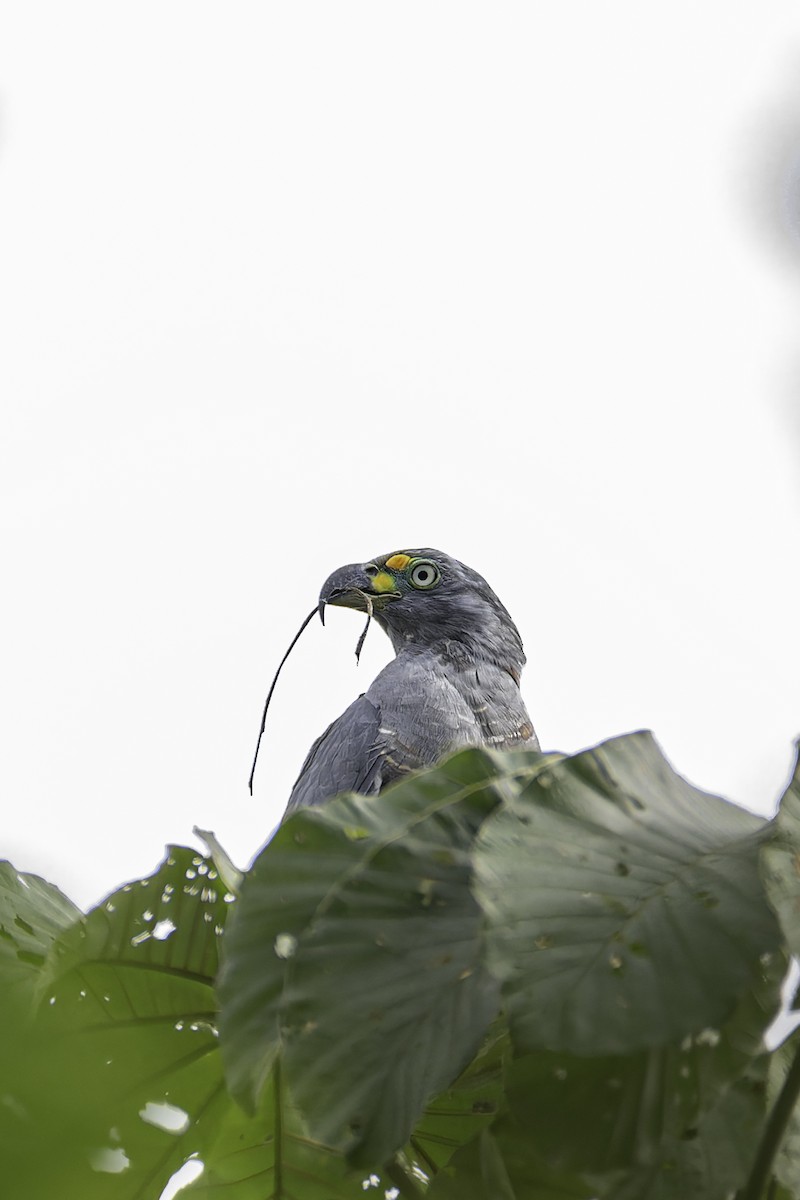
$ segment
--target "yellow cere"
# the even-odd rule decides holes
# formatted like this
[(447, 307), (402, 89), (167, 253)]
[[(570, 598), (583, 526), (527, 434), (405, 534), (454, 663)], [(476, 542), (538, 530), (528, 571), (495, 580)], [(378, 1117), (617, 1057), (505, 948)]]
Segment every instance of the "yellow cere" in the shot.
[(408, 565), (411, 560), (410, 556), (402, 553), (398, 553), (387, 559), (385, 565), (392, 570), (404, 570)]
[(371, 579), (371, 589), (376, 592), (380, 593), (393, 592), (396, 590), (394, 581), (391, 575), (384, 571), (381, 571)]

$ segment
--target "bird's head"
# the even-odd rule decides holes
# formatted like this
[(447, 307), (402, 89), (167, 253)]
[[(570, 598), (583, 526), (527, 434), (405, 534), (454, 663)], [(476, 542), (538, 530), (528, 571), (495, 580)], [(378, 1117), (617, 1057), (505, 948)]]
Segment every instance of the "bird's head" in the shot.
[(476, 660), (485, 659), (507, 667), (517, 675), (525, 661), (519, 634), (508, 612), (482, 576), (464, 564), (435, 549), (425, 548), (396, 552), (378, 557), (362, 564), (351, 564), (340, 568), (327, 579), (321, 591), (319, 604), (321, 616), (327, 604), (374, 612), (375, 618), (391, 639), (396, 652), (410, 646), (449, 648), (452, 653), (463, 652)]

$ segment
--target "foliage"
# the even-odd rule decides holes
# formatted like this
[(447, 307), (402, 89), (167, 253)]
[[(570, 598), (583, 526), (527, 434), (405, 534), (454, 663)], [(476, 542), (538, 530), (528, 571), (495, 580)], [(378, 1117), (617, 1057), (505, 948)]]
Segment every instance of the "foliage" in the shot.
[(84, 917), (52, 884), (0, 864), (0, 1154), (4, 1197), (15, 1200), (156, 1200), (177, 1171), (196, 1165), (181, 1195), (213, 1200), (347, 1200), (384, 1194), (447, 1200), (708, 1200), (800, 1197), (799, 1035), (770, 1052), (763, 1037), (776, 1016), (789, 953), (800, 953), (800, 770), (771, 823), (692, 787), (669, 767), (650, 735), (635, 733), (574, 756), (468, 750), (372, 799), (349, 795), (291, 816), (256, 859), (235, 897), (219, 877), (216, 862), (184, 847), (172, 847), (153, 875), (120, 888)]

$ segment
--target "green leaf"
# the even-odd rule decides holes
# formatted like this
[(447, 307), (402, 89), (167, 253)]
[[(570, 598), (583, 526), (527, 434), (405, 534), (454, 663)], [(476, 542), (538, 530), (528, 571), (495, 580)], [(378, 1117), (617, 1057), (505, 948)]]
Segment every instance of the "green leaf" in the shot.
[(196, 1200), (357, 1200), (364, 1195), (361, 1172), (354, 1175), (340, 1155), (309, 1137), (302, 1118), (290, 1101), (281, 1077), (280, 1067), (277, 1063), (264, 1089), (258, 1112), (249, 1117), (232, 1100), (227, 1103), (213, 1124), (204, 1122), (200, 1130), (199, 1156), (204, 1163), (204, 1172), (180, 1193)]
[[(652, 1151), (650, 1163), (622, 1169), (580, 1172), (547, 1161), (546, 1154), (553, 1123), (543, 1124), (537, 1119), (502, 1115), (491, 1127), (457, 1152), (431, 1183), (428, 1200), (590, 1200), (730, 1200), (748, 1173), (764, 1117), (764, 1078), (768, 1061), (766, 1054), (754, 1062), (740, 1079), (720, 1092), (694, 1128), (664, 1138)], [(561, 1134), (562, 1144), (570, 1135), (577, 1142), (594, 1132), (587, 1126), (586, 1114), (579, 1111), (570, 1118), (564, 1109), (569, 1125)]]
[[(782, 1135), (773, 1164), (774, 1173), (779, 1182), (789, 1190), (792, 1195), (800, 1195), (800, 1106), (795, 1104)], [(800, 1052), (800, 1029), (793, 1032), (771, 1055), (767, 1080), (767, 1093), (768, 1107), (771, 1112), (777, 1101), (791, 1068)]]
[(539, 768), (510, 804), (487, 821), (475, 847), (475, 892), (488, 918), (487, 939), (490, 967), (502, 982), (515, 1049), (521, 1053), (543, 1048), (583, 1055), (625, 1054), (675, 1041), (706, 1028), (717, 1029), (756, 976), (761, 955), (777, 949), (781, 935), (757, 874), (757, 855), (766, 825), (760, 818), (691, 786), (672, 770), (649, 733), (617, 738), (595, 749)]
[(19, 873), (8, 861), (0, 861), (0, 1006), (4, 1009), (12, 1008), (29, 1013), (38, 984), (40, 973), (51, 945), (58, 935), (81, 916), (80, 910), (56, 887), (36, 875)]
[(713, 1036), (708, 1030), (679, 1044), (621, 1057), (578, 1057), (555, 1052), (540, 1052), (518, 1059), (507, 1068), (506, 1095), (512, 1113), (522, 1126), (536, 1130), (536, 1141), (543, 1157), (553, 1166), (578, 1171), (600, 1171), (656, 1165), (662, 1161), (665, 1146), (693, 1139), (703, 1115), (715, 1107), (724, 1091), (744, 1075), (764, 1052), (763, 1035), (780, 1007), (780, 987), (787, 963), (783, 955), (775, 955), (764, 966), (764, 974), (757, 986), (743, 998), (730, 1020)]
[(745, 1181), (754, 1156), (765, 1113), (765, 1077), (768, 1059), (766, 1055), (752, 1065), (746, 1075), (720, 1094), (716, 1104), (701, 1118), (696, 1129), (665, 1141), (652, 1165), (626, 1174), (611, 1176), (604, 1187), (600, 1177), (596, 1194), (603, 1200), (694, 1200), (730, 1200)]
[(278, 1078), (274, 1078), (258, 1115), (249, 1119), (226, 1093), (216, 1034), (216, 1005), (213, 989), (219, 939), (232, 898), (218, 882), (213, 864), (188, 849), (173, 847), (153, 877), (125, 885), (55, 941), (45, 965), (42, 1009), (10, 1081), (3, 1080), (4, 1104), (0, 1106), (0, 1142), (5, 1200), (57, 1195), (60, 1200), (155, 1200), (172, 1175), (190, 1159), (205, 1163), (203, 1174), (188, 1189), (193, 1195), (213, 1195), (216, 1200), (352, 1200), (363, 1194), (359, 1178), (348, 1175), (342, 1157), (310, 1139)]
[(800, 742), (798, 742), (795, 765), (792, 778), (781, 801), (778, 813), (770, 828), (770, 836), (761, 850), (761, 866), (768, 897), (778, 915), (787, 942), (793, 954), (800, 954)]
[[(21, 1168), (29, 1179), (27, 1150), (33, 1140), (35, 1147), (34, 1161), (42, 1158), (41, 1137), (24, 1102), (26, 1089), (35, 1081), (39, 1082), (43, 1101), (48, 1112), (53, 1108), (46, 1082), (51, 1069), (50, 1043), (39, 1035), (33, 1020), (36, 997), (44, 964), (53, 940), (82, 914), (55, 886), (37, 876), (17, 872), (10, 863), (2, 862), (0, 866), (0, 1161), (3, 1165), (3, 1196), (15, 1200), (18, 1195), (28, 1200), (37, 1190), (16, 1192)], [(47, 1152), (50, 1157), (60, 1153), (65, 1160), (71, 1154), (73, 1127), (69, 1113), (52, 1123), (52, 1136), (48, 1139)], [(56, 1105), (56, 1117), (63, 1116)]]
[(199, 1124), (215, 1120), (215, 1111), (230, 1104), (224, 1089), (214, 1027), (215, 1007), (212, 983), (217, 963), (217, 942), (228, 908), (208, 863), (188, 849), (173, 848), (163, 866), (150, 878), (124, 886), (55, 941), (41, 974), (42, 1004), (30, 1041), (6, 1090), (7, 1116), (4, 1162), (10, 1195), (46, 1195), (57, 1181), (57, 1195), (84, 1200), (151, 1200), (196, 1148)]
[(284, 1063), (289, 1087), (317, 1139), (343, 1150), (358, 1164), (380, 1162), (405, 1143), (427, 1100), (448, 1086), (473, 1057), (497, 1008), (497, 985), (481, 965), (481, 913), (469, 890), (472, 845), (479, 826), (498, 801), (494, 759), (480, 750), (467, 750), (435, 770), (408, 778), (376, 799), (345, 795), (317, 809), (300, 810), (280, 828), (245, 880), (228, 935), (220, 984), (222, 1045), (230, 1085), (237, 1096), (253, 1106), (278, 1055)]
[(473, 1061), (452, 1086), (427, 1105), (409, 1140), (407, 1155), (430, 1177), (450, 1161), (455, 1151), (470, 1141), (484, 1128), (491, 1124), (504, 1105), (504, 1061), (511, 1048), (505, 1018), (498, 1017), (489, 1035)]
[(510, 1116), (504, 1116), (457, 1152), (432, 1182), (428, 1194), (429, 1200), (589, 1200), (599, 1194), (592, 1185), (573, 1174), (549, 1166), (540, 1155), (528, 1128), (519, 1125)]

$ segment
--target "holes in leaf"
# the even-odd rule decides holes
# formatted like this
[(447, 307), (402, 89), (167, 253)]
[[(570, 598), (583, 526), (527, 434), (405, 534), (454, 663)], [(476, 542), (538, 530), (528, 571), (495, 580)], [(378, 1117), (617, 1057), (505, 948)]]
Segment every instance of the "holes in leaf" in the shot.
[(139, 1117), (147, 1123), (155, 1127), (176, 1135), (182, 1133), (188, 1128), (190, 1121), (188, 1114), (182, 1109), (165, 1101), (157, 1102), (152, 1101), (146, 1103), (144, 1108), (139, 1111)]
[(291, 933), (279, 933), (276, 937), (274, 943), (274, 951), (277, 957), (281, 959), (288, 959), (294, 956), (297, 948), (297, 940)]
[(203, 1173), (204, 1167), (203, 1161), (193, 1155), (173, 1174), (157, 1200), (172, 1200), (184, 1188), (199, 1177)]
[(91, 1166), (95, 1171), (112, 1174), (119, 1174), (127, 1170), (130, 1165), (130, 1161), (121, 1147), (105, 1147), (91, 1152), (90, 1159)]
[(720, 1038), (720, 1032), (711, 1028), (706, 1028), (695, 1036), (695, 1044), (699, 1046), (705, 1045), (713, 1048), (718, 1045)]

